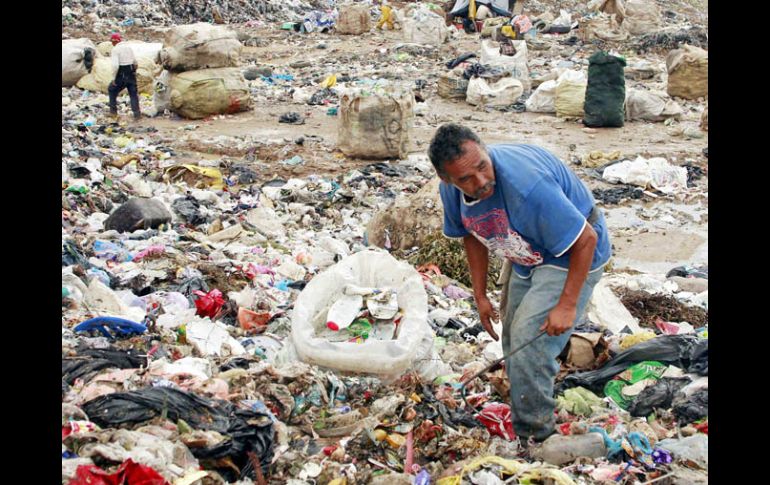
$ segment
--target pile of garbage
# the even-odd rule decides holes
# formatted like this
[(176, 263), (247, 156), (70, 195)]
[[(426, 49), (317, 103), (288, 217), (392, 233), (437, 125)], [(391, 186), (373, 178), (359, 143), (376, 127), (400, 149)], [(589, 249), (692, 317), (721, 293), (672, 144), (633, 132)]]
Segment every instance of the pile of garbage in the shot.
[[(655, 208), (707, 198), (707, 167), (699, 155), (581, 146), (603, 130), (655, 125), (665, 139), (698, 141), (707, 92), (707, 54), (659, 36), (685, 22), (682, 17), (634, 15), (641, 2), (625, 1), (623, 22), (602, 2), (551, 2), (529, 1), (520, 17), (469, 34), (445, 22), (431, 5), (398, 11), (399, 30), (376, 31), (377, 8), (370, 8), (371, 29), (344, 37), (372, 47), (362, 55), (347, 52), (322, 14), (337, 5), (325, 2), (63, 2), (63, 26), (73, 29), (167, 26), (151, 88), (140, 100), (143, 112), (158, 116), (132, 125), (107, 117), (106, 93), (76, 85), (103, 60), (97, 38), (62, 42), (69, 76), (62, 92), (62, 483), (75, 485), (98, 480), (179, 484), (352, 483), (587, 483), (708, 479), (708, 267), (669, 265), (661, 272), (607, 271), (561, 357), (557, 389), (557, 433), (542, 444), (526, 443), (512, 430), (506, 370), (498, 368), (469, 379), (504, 354), (501, 346), (481, 328), (461, 242), (444, 238), (436, 175), (425, 157), (425, 136), (442, 122), (492, 115), (484, 129), (534, 119), (563, 129), (579, 120), (583, 140), (570, 161), (607, 214), (614, 242), (697, 217)], [(312, 59), (245, 58), (243, 30)], [(192, 52), (181, 40), (193, 29), (225, 33), (196, 44)], [(500, 262), (490, 261), (490, 299), (498, 303)], [(620, 57), (618, 49), (645, 42), (644, 58)], [(291, 138), (274, 132), (289, 126), (301, 131)]]
[(109, 0), (96, 2), (89, 0), (62, 0), (62, 26), (82, 28), (100, 21), (105, 22), (114, 27), (136, 27), (164, 26), (202, 22), (221, 24), (246, 23), (252, 21), (282, 21), (299, 19), (309, 10), (333, 7), (335, 2), (328, 0), (244, 0), (235, 2), (223, 0), (167, 0), (159, 1), (137, 0)]

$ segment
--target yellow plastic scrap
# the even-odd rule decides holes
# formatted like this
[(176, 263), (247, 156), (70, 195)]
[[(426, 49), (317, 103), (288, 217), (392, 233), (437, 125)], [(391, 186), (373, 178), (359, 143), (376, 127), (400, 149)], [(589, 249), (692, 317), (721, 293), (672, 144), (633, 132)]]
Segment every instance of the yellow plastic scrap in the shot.
[(346, 477), (341, 477), (343, 478), (336, 478), (329, 482), (328, 485), (347, 485), (347, 482)]
[(593, 168), (604, 165), (610, 162), (621, 158), (621, 152), (616, 150), (616, 151), (606, 153), (596, 150), (598, 151), (593, 151), (582, 157), (581, 162), (583, 166)]
[(522, 461), (507, 459), (492, 455), (475, 459), (463, 467), (460, 474), (439, 479), (436, 483), (438, 485), (460, 485), (465, 474), (470, 473), (488, 464), (495, 464), (503, 467), (503, 475), (513, 475), (526, 468), (528, 464)]
[(194, 174), (202, 176), (204, 179), (195, 183), (196, 188), (209, 188), (217, 190), (224, 188), (224, 182), (222, 173), (217, 168), (201, 167), (195, 165), (184, 164), (167, 168), (163, 178), (168, 181), (175, 180), (179, 177), (180, 172), (184, 171), (188, 171)]
[(120, 148), (124, 148), (132, 142), (132, 139), (128, 137), (124, 136), (119, 136), (121, 137), (117, 137), (114, 141), (115, 145)]
[(325, 89), (327, 89), (332, 87), (336, 84), (337, 78), (337, 74), (333, 74), (328, 76), (325, 80), (321, 82), (320, 86)]
[(406, 440), (404, 436), (397, 434), (393, 433), (388, 435), (385, 439), (388, 444), (394, 449), (398, 449), (406, 444)]
[(417, 403), (421, 403), (421, 399), (419, 395), (416, 394), (418, 393), (412, 393), (412, 395), (410, 397), (411, 400)]
[(620, 344), (620, 349), (625, 350), (633, 346), (651, 339), (657, 335), (651, 331), (645, 331), (639, 333), (626, 336), (623, 338)]
[(557, 485), (576, 485), (576, 482), (566, 473), (558, 469), (552, 468), (538, 467), (525, 471), (519, 478), (519, 483), (525, 485), (545, 483), (553, 483)]
[(439, 479), (436, 483), (438, 485), (460, 485), (463, 477), (467, 474), (475, 471), (485, 465), (490, 464), (495, 464), (503, 467), (502, 475), (520, 475), (518, 482), (522, 484), (531, 484), (533, 480), (537, 480), (537, 483), (542, 483), (544, 479), (550, 479), (557, 485), (576, 485), (576, 482), (567, 474), (558, 469), (544, 466), (533, 467), (529, 464), (525, 462), (516, 460), (506, 459), (496, 456), (487, 456), (476, 459), (464, 466), (460, 474)]
[(512, 39), (515, 39), (516, 37), (515, 31), (513, 29), (510, 25), (506, 25), (501, 28), (501, 32), (503, 35)]

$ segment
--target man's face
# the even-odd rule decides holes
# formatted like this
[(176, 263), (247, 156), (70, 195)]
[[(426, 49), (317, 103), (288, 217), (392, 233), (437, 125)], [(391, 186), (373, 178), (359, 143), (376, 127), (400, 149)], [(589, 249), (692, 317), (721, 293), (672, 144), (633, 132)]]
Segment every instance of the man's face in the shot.
[(472, 141), (466, 141), (463, 145), (464, 153), (458, 158), (445, 166), (445, 176), (441, 176), (442, 180), (456, 186), (466, 195), (472, 198), (480, 200), (486, 199), (494, 194), (495, 176), (493, 165), (486, 151), (479, 145)]

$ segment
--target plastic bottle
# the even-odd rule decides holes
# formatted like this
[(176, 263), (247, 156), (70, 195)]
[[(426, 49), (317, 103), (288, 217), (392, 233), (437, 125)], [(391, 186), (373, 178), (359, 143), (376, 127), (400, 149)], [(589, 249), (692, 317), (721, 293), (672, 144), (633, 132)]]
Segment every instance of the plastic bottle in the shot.
[(332, 330), (337, 331), (347, 328), (353, 322), (360, 311), (363, 304), (363, 297), (357, 294), (349, 295), (344, 293), (343, 296), (333, 303), (327, 314), (327, 327)]
[(540, 448), (536, 449), (533, 453), (537, 459), (541, 460), (554, 465), (559, 466), (573, 461), (579, 457), (602, 458), (606, 456), (607, 450), (603, 436), (598, 433), (587, 433), (579, 435), (554, 435), (545, 440)]

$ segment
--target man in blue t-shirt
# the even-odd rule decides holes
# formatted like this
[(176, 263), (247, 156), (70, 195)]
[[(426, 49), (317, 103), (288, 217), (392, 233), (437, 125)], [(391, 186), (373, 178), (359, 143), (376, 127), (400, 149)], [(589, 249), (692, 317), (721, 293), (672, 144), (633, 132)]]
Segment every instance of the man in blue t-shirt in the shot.
[(448, 123), (438, 129), (430, 145), (429, 157), (441, 179), (440, 193), (444, 208), (444, 232), (446, 236), (463, 240), (469, 264), (474, 295), (482, 325), (492, 338), (499, 340), (490, 322), (499, 318), (487, 296), (486, 285), (490, 252), (506, 261), (513, 269), (502, 294), (503, 352), (507, 353), (532, 339), (543, 330), (547, 333), (506, 360), (506, 369), (511, 385), (511, 402), (513, 426), (519, 436), (541, 441), (555, 432), (553, 387), (559, 367), (556, 359), (566, 346), (576, 321), (584, 314), (585, 308), (611, 254), (611, 246), (603, 215), (595, 208), (592, 195), (579, 178), (551, 153), (542, 148), (530, 145), (499, 144), (486, 147), (471, 129)]

